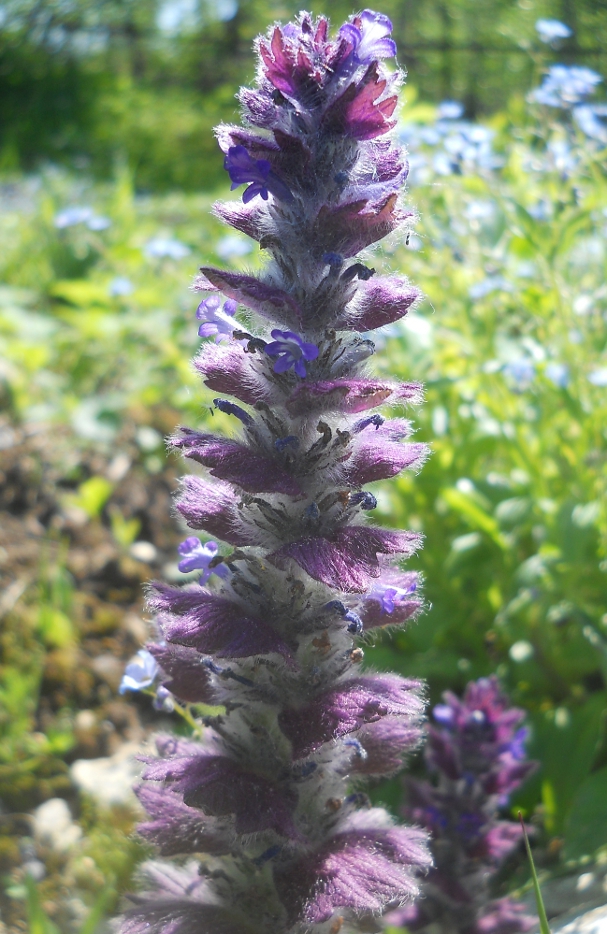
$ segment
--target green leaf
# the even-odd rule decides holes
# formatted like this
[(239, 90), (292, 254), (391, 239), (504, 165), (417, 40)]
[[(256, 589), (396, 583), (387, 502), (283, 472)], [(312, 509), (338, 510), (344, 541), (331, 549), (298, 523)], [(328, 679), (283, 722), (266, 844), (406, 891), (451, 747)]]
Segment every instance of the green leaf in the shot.
[(466, 494), (456, 488), (450, 488), (442, 491), (441, 496), (450, 507), (464, 518), (470, 526), (484, 532), (502, 549), (506, 550), (507, 544), (500, 532), (498, 524), (495, 519), (486, 512)]
[(80, 485), (76, 494), (69, 497), (70, 503), (78, 508), (82, 509), (90, 518), (94, 518), (98, 516), (112, 493), (113, 489), (113, 484), (105, 478), (100, 476), (93, 476)]
[(104, 916), (111, 903), (114, 893), (112, 888), (109, 886), (102, 890), (96, 900), (79, 933), (80, 934), (94, 934), (97, 927)]
[(578, 859), (587, 855), (593, 855), (596, 851), (607, 843), (607, 766), (588, 776), (577, 789), (565, 828), (565, 859)]
[(61, 934), (58, 927), (50, 920), (44, 911), (41, 904), (39, 894), (34, 880), (30, 875), (26, 875), (25, 879), (26, 895), (26, 906), (29, 925), (29, 930), (28, 934)]

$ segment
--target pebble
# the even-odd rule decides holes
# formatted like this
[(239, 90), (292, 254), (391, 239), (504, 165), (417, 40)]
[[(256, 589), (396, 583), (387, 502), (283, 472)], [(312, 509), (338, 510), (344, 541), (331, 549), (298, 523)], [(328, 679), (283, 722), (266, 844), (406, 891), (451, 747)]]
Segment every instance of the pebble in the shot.
[(132, 544), (129, 549), (129, 553), (134, 559), (143, 563), (152, 563), (157, 560), (158, 555), (157, 548), (150, 542), (141, 540)]
[(76, 760), (70, 767), (71, 778), (80, 791), (88, 795), (104, 808), (118, 804), (137, 806), (137, 800), (132, 790), (133, 785), (139, 777), (142, 769), (142, 764), (133, 757), (142, 751), (138, 744), (127, 743), (117, 753), (110, 757)]
[(66, 852), (79, 842), (82, 836), (82, 830), (73, 820), (68, 806), (64, 799), (54, 798), (43, 803), (33, 812), (32, 819), (34, 835), (38, 842), (49, 847), (57, 853)]

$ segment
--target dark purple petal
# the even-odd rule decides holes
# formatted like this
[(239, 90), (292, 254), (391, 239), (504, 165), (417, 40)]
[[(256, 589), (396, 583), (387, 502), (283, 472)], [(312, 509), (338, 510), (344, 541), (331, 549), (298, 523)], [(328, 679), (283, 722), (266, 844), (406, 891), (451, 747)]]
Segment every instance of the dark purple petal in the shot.
[(294, 665), (291, 651), (284, 641), (269, 624), (246, 613), (239, 605), (216, 594), (200, 589), (193, 595), (191, 591), (185, 591), (185, 599), (180, 599), (180, 593), (166, 589), (149, 601), (158, 608), (163, 604), (174, 614), (162, 616), (162, 629), (167, 641), (190, 647), (202, 653), (212, 653), (219, 658), (240, 658), (277, 653), (285, 659), (290, 668)]
[(366, 724), (357, 731), (356, 738), (364, 754), (352, 757), (351, 772), (362, 775), (377, 776), (389, 776), (402, 769), (404, 756), (413, 751), (421, 742), (424, 733), (420, 726), (415, 724), (410, 717), (386, 716), (374, 723)]
[(404, 401), (415, 403), (421, 401), (422, 387), (417, 383), (399, 384), (384, 380), (357, 378), (336, 378), (336, 379), (302, 383), (296, 387), (287, 403), (287, 409), (294, 416), (334, 411), (352, 414), (373, 408), (389, 400), (393, 402)]
[(165, 898), (155, 893), (149, 900), (137, 898), (140, 904), (129, 910), (121, 917), (117, 934), (247, 934), (256, 930), (241, 916), (216, 905), (202, 903), (188, 897), (191, 889), (184, 887), (184, 897)]
[[(357, 913), (380, 913), (391, 903), (401, 905), (415, 897), (420, 889), (414, 874), (430, 866), (425, 834), (417, 829), (400, 827), (345, 831), (333, 837), (321, 848), (293, 863), (275, 871), (275, 879), (280, 896), (287, 909), (290, 924), (302, 921), (313, 924), (325, 922), (336, 911), (347, 908)], [(365, 815), (373, 819), (374, 810)], [(379, 811), (377, 816), (381, 819), (383, 812)]]
[(354, 486), (361, 486), (374, 481), (393, 477), (404, 469), (420, 469), (429, 453), (428, 445), (418, 443), (400, 444), (400, 438), (408, 436), (411, 432), (410, 424), (402, 419), (394, 419), (386, 422), (375, 430), (361, 432), (355, 439), (351, 456), (343, 465), (344, 481)]
[(202, 267), (201, 271), (209, 282), (219, 289), (227, 296), (266, 317), (273, 319), (278, 315), (282, 317), (286, 316), (298, 320), (302, 315), (302, 310), (296, 301), (285, 291), (275, 286), (269, 285), (252, 276), (221, 270), (211, 267)]
[(411, 555), (421, 543), (421, 537), (412, 532), (399, 532), (371, 527), (351, 526), (338, 529), (331, 539), (316, 537), (306, 538), (283, 546), (267, 557), (277, 568), (286, 569), (291, 558), (312, 578), (331, 587), (336, 587), (345, 592), (362, 592), (368, 588), (371, 579), (380, 576), (378, 554), (396, 554)]
[(196, 853), (206, 853), (212, 855), (227, 854), (230, 850), (230, 836), (226, 829), (215, 819), (204, 816), (199, 809), (192, 808), (184, 804), (180, 796), (169, 788), (160, 788), (148, 782), (134, 789), (140, 802), (152, 820), (137, 825), (137, 832), (148, 841), (156, 846), (162, 856), (169, 856)]
[(180, 700), (189, 703), (197, 703), (212, 704), (216, 703), (208, 672), (199, 653), (191, 649), (178, 645), (147, 644), (148, 651), (153, 655), (165, 676), (160, 683)]
[(254, 452), (245, 444), (216, 436), (187, 429), (181, 429), (183, 436), (172, 439), (172, 445), (184, 452), (185, 456), (209, 468), (211, 475), (234, 484), (251, 493), (268, 492), (284, 493), (294, 497), (302, 495), (302, 490), (298, 482), (279, 465), (269, 458)]
[(410, 726), (418, 724), (425, 706), (420, 695), (421, 682), (392, 675), (371, 675), (341, 682), (336, 688), (320, 694), (302, 708), (285, 710), (279, 716), (279, 723), (282, 730), (292, 743), (294, 759), (302, 758), (325, 743), (353, 732), (386, 716), (406, 717)]
[(398, 193), (392, 192), (378, 201), (371, 201), (365, 198), (335, 207), (325, 205), (321, 207), (314, 224), (313, 239), (319, 253), (335, 253), (347, 258), (353, 257), (362, 250), (386, 236), (401, 225), (409, 214), (398, 209)]
[(213, 207), (213, 214), (225, 223), (255, 240), (259, 241), (266, 234), (268, 217), (266, 208), (258, 202), (247, 206), (241, 202), (231, 202), (217, 202)]
[(145, 781), (163, 781), (171, 785), (174, 790), (182, 793), (184, 802), (187, 806), (202, 809), (206, 815), (213, 817), (226, 817), (234, 815), (236, 834), (255, 833), (270, 829), (296, 840), (299, 835), (294, 825), (292, 813), (297, 801), (297, 795), (292, 787), (283, 788), (266, 778), (243, 769), (231, 759), (221, 755), (212, 755), (203, 750), (197, 754), (169, 759), (149, 761), (144, 776)]
[(378, 74), (377, 62), (372, 62), (360, 81), (349, 85), (327, 110), (324, 117), (325, 126), (333, 132), (344, 134), (358, 140), (368, 140), (384, 134), (395, 126), (396, 121), (390, 119), (396, 107), (398, 98), (395, 94), (385, 98), (385, 93), (388, 87), (388, 80)]
[(176, 507), (191, 528), (204, 530), (216, 537), (236, 546), (260, 544), (255, 532), (244, 525), (235, 501), (234, 491), (228, 484), (220, 482), (209, 483), (196, 476), (186, 476), (183, 481), (181, 491), (176, 501)]
[(347, 310), (344, 320), (348, 322), (349, 327), (360, 332), (366, 332), (392, 323), (404, 317), (420, 296), (420, 291), (408, 284), (407, 280), (394, 277), (375, 277), (359, 286), (355, 300)]
[(253, 405), (258, 402), (271, 402), (271, 390), (267, 382), (256, 369), (254, 355), (245, 354), (241, 345), (226, 345), (206, 344), (194, 361), (195, 368), (203, 377), (205, 384), (214, 391), (229, 394), (248, 404)]

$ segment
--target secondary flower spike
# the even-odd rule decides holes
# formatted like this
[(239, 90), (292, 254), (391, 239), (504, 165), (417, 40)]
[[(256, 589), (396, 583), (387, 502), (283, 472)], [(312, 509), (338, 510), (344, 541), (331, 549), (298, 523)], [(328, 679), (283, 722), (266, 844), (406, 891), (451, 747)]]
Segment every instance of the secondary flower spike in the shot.
[(435, 865), (427, 877), (423, 899), (389, 916), (388, 923), (415, 931), (433, 922), (439, 932), (454, 934), (521, 934), (536, 926), (537, 920), (526, 912), (522, 904), (509, 897), (492, 898), (490, 882), (502, 862), (522, 840), (522, 830), (518, 822), (500, 819), (499, 811), (508, 805), (508, 797), (535, 768), (535, 764), (526, 759), (524, 746), (527, 730), (519, 725), (525, 712), (510, 705), (494, 676), (469, 683), (461, 700), (449, 692), (444, 695), (444, 703), (435, 706), (425, 751), (426, 766), (435, 782), (406, 780), (410, 799), (406, 815), (431, 831)]
[[(137, 794), (149, 816), (138, 831), (165, 859), (144, 866), (144, 884), (121, 919), (120, 934), (347, 934), (380, 932), (384, 912), (411, 905), (431, 863), (425, 830), (400, 825), (381, 808), (372, 808), (359, 785), (397, 772), (422, 735), (423, 687), (417, 680), (362, 669), (358, 637), (368, 630), (406, 625), (422, 608), (417, 574), (399, 565), (422, 544), (417, 533), (377, 527), (369, 518), (378, 502), (366, 485), (422, 466), (428, 450), (411, 439), (411, 421), (378, 414), (378, 406), (420, 403), (421, 386), (378, 378), (368, 365), (376, 349), (368, 334), (405, 316), (419, 296), (404, 275), (386, 276), (362, 254), (387, 235), (406, 230), (411, 213), (402, 202), (407, 160), (391, 136), (402, 73), (389, 62), (396, 50), (388, 17), (365, 9), (331, 35), (327, 19), (302, 13), (294, 23), (273, 26), (258, 42), (257, 85), (241, 90), (242, 125), (219, 125), (217, 135), (233, 190), (245, 186), (239, 199), (215, 205), (215, 216), (257, 242), (268, 260), (259, 273), (203, 267), (194, 287), (204, 294), (198, 313), (204, 343), (194, 365), (208, 389), (213, 420), (195, 428), (181, 428), (171, 442), (199, 472), (185, 477), (175, 506), (188, 526), (204, 534), (188, 536), (179, 548), (179, 568), (198, 577), (180, 585), (153, 584), (148, 595), (157, 630), (146, 661), (128, 673), (137, 689), (153, 675), (160, 691), (200, 729), (190, 738), (160, 737), (157, 757), (149, 756)], [(211, 431), (217, 423), (229, 425), (229, 437)]]

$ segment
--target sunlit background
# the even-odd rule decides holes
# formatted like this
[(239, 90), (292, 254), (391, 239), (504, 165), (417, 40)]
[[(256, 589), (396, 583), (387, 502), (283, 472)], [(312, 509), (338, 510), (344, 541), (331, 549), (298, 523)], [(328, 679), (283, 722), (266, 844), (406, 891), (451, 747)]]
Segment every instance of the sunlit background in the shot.
[[(301, 4), (257, 0), (126, 0), (7, 0), (0, 7), (0, 641), (0, 931), (100, 933), (132, 881), (145, 850), (131, 833), (137, 815), (130, 788), (136, 772), (132, 756), (159, 729), (189, 729), (142, 691), (119, 692), (125, 665), (147, 638), (142, 584), (154, 576), (180, 581), (175, 547), (186, 535), (171, 512), (171, 494), (184, 467), (165, 451), (163, 439), (180, 423), (209, 424), (210, 394), (197, 383), (188, 363), (200, 343), (190, 282), (202, 262), (255, 270), (264, 260), (245, 238), (224, 228), (210, 214), (211, 204), (230, 189), (211, 129), (219, 120), (237, 121), (235, 92), (254, 75), (253, 40), (271, 21), (293, 17)], [(369, 665), (427, 678), (431, 702), (483, 675), (497, 673), (513, 702), (527, 711), (528, 752), (541, 766), (505, 810), (511, 816), (520, 806), (536, 828), (535, 853), (547, 880), (567, 872), (594, 872), (607, 845), (607, 510), (607, 288), (605, 281), (607, 222), (607, 6), (598, 0), (423, 0), (384, 0), (408, 77), (397, 134), (410, 151), (409, 202), (420, 215), (409, 240), (390, 240), (373, 256), (374, 267), (407, 273), (427, 297), (406, 320), (375, 335), (378, 371), (426, 383), (426, 404), (409, 413), (434, 452), (421, 473), (377, 486), (379, 522), (424, 531), (425, 549), (412, 563), (424, 573), (426, 612), (410, 629), (364, 647)], [(524, 860), (515, 858), (498, 879), (499, 895), (526, 885)], [(403, 800), (400, 778), (371, 790), (397, 814)], [(354, 11), (348, 3), (332, 0), (329, 13), (337, 25)], [(218, 413), (213, 427), (228, 428)]]

